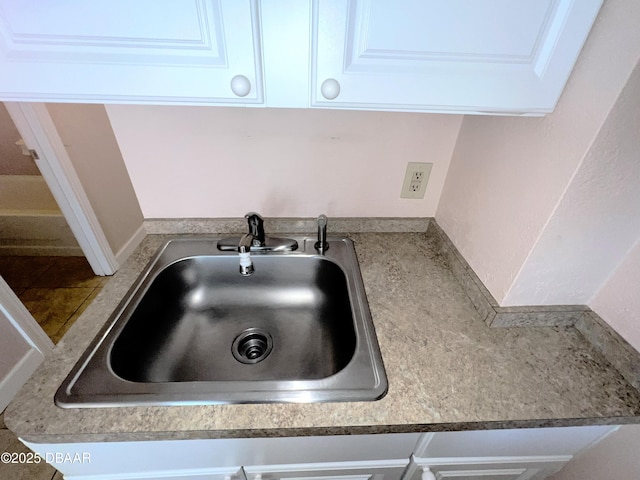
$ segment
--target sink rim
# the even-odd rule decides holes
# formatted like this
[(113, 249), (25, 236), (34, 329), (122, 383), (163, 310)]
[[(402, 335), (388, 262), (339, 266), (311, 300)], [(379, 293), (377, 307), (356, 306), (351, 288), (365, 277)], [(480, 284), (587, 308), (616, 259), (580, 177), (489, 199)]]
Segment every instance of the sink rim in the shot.
[[(309, 237), (295, 237), (300, 247), (296, 251), (284, 252), (251, 253), (256, 256), (266, 255), (274, 257), (323, 257), (335, 264), (343, 271), (352, 308), (356, 345), (353, 357), (343, 369), (325, 378), (306, 380), (201, 381), (141, 383), (123, 379), (115, 374), (108, 360), (113, 344), (157, 274), (170, 265), (184, 259), (205, 255), (235, 257), (234, 253), (219, 251), (216, 247), (219, 237), (200, 237), (170, 238), (156, 253), (141, 272), (99, 333), (80, 357), (55, 394), (55, 403), (61, 408), (77, 408), (100, 407), (261, 403), (304, 403), (378, 400), (387, 393), (388, 383), (353, 243), (347, 237), (329, 237), (330, 248), (321, 256), (313, 248), (316, 239)], [(87, 380), (83, 375), (97, 375), (101, 388), (86, 388)], [(78, 392), (79, 381), (85, 392)]]

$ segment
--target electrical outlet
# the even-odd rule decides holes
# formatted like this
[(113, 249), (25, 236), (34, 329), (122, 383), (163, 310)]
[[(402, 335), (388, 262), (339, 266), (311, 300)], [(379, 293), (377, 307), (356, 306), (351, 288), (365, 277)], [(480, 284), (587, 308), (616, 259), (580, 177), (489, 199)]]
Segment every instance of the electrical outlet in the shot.
[(425, 192), (432, 166), (432, 163), (428, 163), (408, 162), (401, 193), (401, 198), (416, 199), (423, 199)]

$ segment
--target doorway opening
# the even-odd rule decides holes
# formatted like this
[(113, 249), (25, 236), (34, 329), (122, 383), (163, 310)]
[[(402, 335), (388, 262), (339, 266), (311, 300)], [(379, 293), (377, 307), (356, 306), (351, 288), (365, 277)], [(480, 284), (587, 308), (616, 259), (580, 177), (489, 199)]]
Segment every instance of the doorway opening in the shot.
[(53, 342), (57, 343), (79, 315), (100, 290), (104, 280), (94, 274), (65, 218), (4, 104), (0, 102), (0, 274)]

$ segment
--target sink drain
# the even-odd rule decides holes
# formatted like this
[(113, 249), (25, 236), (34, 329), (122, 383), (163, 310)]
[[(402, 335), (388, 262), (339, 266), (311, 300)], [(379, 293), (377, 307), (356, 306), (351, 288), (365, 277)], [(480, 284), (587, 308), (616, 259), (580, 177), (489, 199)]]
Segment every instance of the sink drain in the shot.
[(267, 332), (258, 328), (249, 328), (240, 333), (234, 340), (232, 346), (232, 352), (235, 358), (240, 362), (247, 364), (254, 364), (263, 360), (268, 356), (272, 349), (273, 343), (271, 335)]

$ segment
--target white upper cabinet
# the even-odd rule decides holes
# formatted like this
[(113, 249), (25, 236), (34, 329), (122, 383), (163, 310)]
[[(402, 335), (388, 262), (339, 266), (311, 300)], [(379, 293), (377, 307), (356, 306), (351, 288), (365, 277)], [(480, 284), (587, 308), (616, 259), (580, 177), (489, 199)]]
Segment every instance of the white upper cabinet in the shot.
[(173, 104), (249, 104), (278, 107), (391, 110), (482, 113), (542, 114), (553, 110), (603, 0), (115, 0), (0, 0), (0, 100)]
[(542, 113), (553, 111), (603, 0), (394, 0), (314, 0), (312, 19), (312, 72), (311, 105), (315, 107), (459, 112)]
[(140, 103), (262, 103), (263, 99), (259, 9), (255, 0), (71, 0), (61, 1), (23, 0), (0, 0), (0, 98), (4, 100), (23, 100)]

